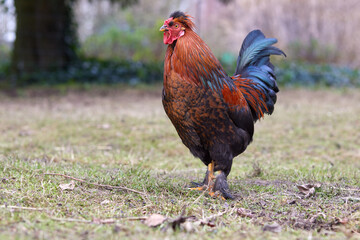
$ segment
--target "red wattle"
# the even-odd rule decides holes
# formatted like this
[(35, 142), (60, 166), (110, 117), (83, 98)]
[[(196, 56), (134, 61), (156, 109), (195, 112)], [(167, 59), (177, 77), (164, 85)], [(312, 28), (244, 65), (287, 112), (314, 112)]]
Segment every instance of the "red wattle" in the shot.
[(173, 36), (172, 32), (170, 31), (166, 31), (164, 32), (164, 36), (163, 40), (164, 44), (171, 44), (180, 37), (184, 35), (184, 31), (182, 31), (177, 35), (179, 36)]
[(163, 40), (164, 44), (172, 44), (175, 39), (172, 35), (171, 31), (167, 31), (165, 32), (164, 33), (164, 38)]

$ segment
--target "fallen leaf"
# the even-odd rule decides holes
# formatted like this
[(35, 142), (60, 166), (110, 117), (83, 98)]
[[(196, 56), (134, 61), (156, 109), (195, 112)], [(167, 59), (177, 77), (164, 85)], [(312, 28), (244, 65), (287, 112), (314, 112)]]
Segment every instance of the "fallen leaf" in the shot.
[(109, 204), (111, 202), (109, 200), (105, 200), (103, 201), (99, 204), (104, 205)]
[(340, 224), (344, 224), (344, 225), (348, 223), (349, 221), (349, 219), (345, 217), (346, 218), (336, 218), (336, 219)]
[(70, 183), (64, 184), (60, 184), (59, 187), (63, 190), (73, 190), (75, 187), (75, 181), (72, 180)]
[(264, 225), (263, 230), (264, 231), (268, 231), (277, 233), (281, 232), (282, 229), (281, 226), (277, 223), (276, 222), (272, 224), (267, 225), (269, 224)]
[(186, 221), (186, 222), (182, 224), (182, 229), (183, 227), (184, 231), (190, 233), (195, 231), (195, 228), (193, 223)]
[(110, 129), (111, 127), (111, 125), (107, 123), (103, 123), (103, 124), (98, 125), (98, 128), (105, 129)]
[(243, 208), (238, 208), (237, 210), (237, 214), (242, 217), (246, 217), (253, 218), (254, 216), (251, 212), (250, 210)]
[(164, 222), (167, 218), (159, 214), (153, 214), (147, 218), (144, 222), (147, 226), (152, 227), (154, 227), (158, 226)]
[(303, 193), (305, 195), (304, 198), (307, 198), (314, 195), (316, 190), (316, 189), (321, 187), (321, 184), (319, 183), (315, 183), (317, 184), (311, 184), (297, 185), (297, 187), (301, 193)]

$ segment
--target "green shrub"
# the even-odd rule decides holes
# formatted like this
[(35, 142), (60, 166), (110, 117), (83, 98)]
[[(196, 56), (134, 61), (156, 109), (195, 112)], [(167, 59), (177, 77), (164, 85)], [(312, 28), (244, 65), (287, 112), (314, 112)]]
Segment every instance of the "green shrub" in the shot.
[(69, 84), (82, 84), (86, 83), (107, 84), (124, 83), (134, 85), (141, 83), (154, 83), (162, 80), (162, 74), (163, 62), (157, 62), (148, 63), (129, 61), (103, 61), (95, 59), (85, 59), (82, 61), (78, 61), (66, 70), (62, 70), (47, 72), (38, 72), (19, 76), (17, 81), (18, 85), (23, 86), (35, 84), (46, 85)]
[[(40, 72), (29, 74), (24, 74), (17, 76), (16, 85), (23, 86), (35, 84), (46, 85), (69, 84), (83, 84), (87, 83), (104, 84), (124, 83), (133, 85), (141, 83), (150, 83), (161, 82), (163, 77), (163, 62), (164, 54), (162, 53), (158, 56), (154, 57), (155, 61), (150, 61), (145, 58), (141, 61), (127, 60), (100, 60), (96, 58), (83, 58), (69, 67), (68, 69), (49, 72)], [(277, 77), (277, 81), (280, 86), (294, 86), (317, 87), (321, 86), (332, 87), (360, 87), (360, 70), (347, 67), (325, 64), (316, 64), (299, 61), (290, 61), (289, 59), (279, 60), (274, 58), (275, 72)], [(8, 71), (10, 63), (10, 51), (4, 48), (0, 49), (1, 53), (7, 53), (1, 55), (0, 62), (0, 79), (14, 79), (14, 76), (9, 76)], [(219, 58), (229, 75), (233, 75), (236, 65), (236, 56), (228, 53), (226, 53)], [(3, 85), (4, 81), (0, 84)]]
[(162, 35), (159, 31), (160, 22), (156, 23), (150, 28), (139, 26), (133, 26), (130, 18), (128, 28), (122, 29), (116, 26), (112, 26), (106, 29), (103, 33), (91, 36), (85, 40), (80, 49), (80, 53), (86, 57), (95, 58), (102, 60), (128, 61), (132, 61), (139, 62), (137, 61), (145, 62), (162, 61), (163, 59), (165, 48), (162, 41)]
[(277, 81), (279, 85), (293, 86), (305, 86), (312, 87), (316, 86), (339, 87), (360, 87), (360, 71), (357, 69), (353, 69), (348, 67), (332, 65), (328, 64), (313, 64), (304, 62), (296, 61), (288, 61), (284, 60), (279, 62), (274, 65), (276, 65), (275, 72), (277, 77)]
[[(329, 64), (318, 64), (302, 61), (293, 61), (288, 59), (278, 60), (274, 59), (275, 71), (277, 78), (278, 85), (283, 86), (290, 86), (319, 87), (323, 86), (330, 87), (360, 87), (360, 70), (344, 66), (340, 66)], [(229, 75), (233, 75), (236, 67), (236, 56), (226, 53), (219, 58), (224, 68)]]
[(11, 51), (9, 46), (8, 45), (0, 44), (0, 79), (3, 78), (8, 71), (10, 63), (10, 57)]
[(311, 39), (307, 42), (295, 41), (289, 44), (287, 52), (288, 56), (293, 60), (310, 62), (315, 63), (336, 63), (339, 58), (340, 54), (336, 47), (323, 43), (319, 43), (319, 41), (315, 39)]

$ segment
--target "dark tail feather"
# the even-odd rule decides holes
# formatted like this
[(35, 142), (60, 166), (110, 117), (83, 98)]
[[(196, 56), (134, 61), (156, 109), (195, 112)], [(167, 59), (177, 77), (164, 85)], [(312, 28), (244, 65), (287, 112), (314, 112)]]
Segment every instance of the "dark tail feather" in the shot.
[[(273, 66), (270, 62), (270, 55), (282, 55), (286, 56), (283, 51), (273, 46), (278, 40), (274, 38), (266, 38), (260, 30), (254, 30), (248, 34), (243, 43), (237, 61), (237, 65), (234, 78), (243, 89), (242, 90), (252, 111), (254, 121), (263, 116), (263, 113), (272, 114), (276, 100), (276, 94), (279, 90), (276, 83), (276, 79)], [(240, 75), (239, 79), (236, 75)], [(257, 97), (252, 95), (257, 94)]]

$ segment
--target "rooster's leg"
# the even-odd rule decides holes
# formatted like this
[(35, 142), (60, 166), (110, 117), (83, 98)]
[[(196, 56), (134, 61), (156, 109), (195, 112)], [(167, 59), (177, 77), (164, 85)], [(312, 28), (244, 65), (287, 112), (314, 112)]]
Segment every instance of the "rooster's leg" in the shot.
[(213, 180), (215, 179), (214, 172), (214, 162), (210, 162), (212, 163), (208, 164), (208, 169), (207, 169), (205, 177), (202, 183), (192, 182), (190, 183), (195, 187), (189, 188), (192, 190), (197, 190), (202, 191), (208, 188), (211, 189), (213, 186), (214, 185)]
[[(223, 199), (233, 199), (234, 197), (229, 193), (230, 191), (228, 186), (227, 179), (226, 175), (224, 171), (219, 171), (219, 173), (215, 178), (214, 172), (215, 164), (213, 160), (208, 166), (208, 170), (207, 170), (205, 178), (202, 184), (197, 183), (193, 183), (193, 184), (197, 184), (196, 187), (190, 189), (195, 190), (205, 191), (207, 188), (210, 196), (214, 197), (218, 196), (222, 198)], [(221, 195), (217, 194), (220, 192)]]
[[(190, 183), (191, 189), (197, 190), (201, 190), (199, 189), (205, 186), (207, 186), (208, 182), (208, 178), (209, 172), (207, 169), (204, 180), (201, 182), (195, 182), (193, 181)], [(205, 189), (200, 189), (203, 190)]]
[(221, 193), (221, 197), (225, 199), (234, 199), (234, 198), (230, 193), (229, 186), (228, 186), (226, 174), (222, 171), (218, 171), (220, 172), (217, 176), (213, 187), (210, 193), (208, 193), (212, 196), (216, 196), (216, 192), (218, 191)]

